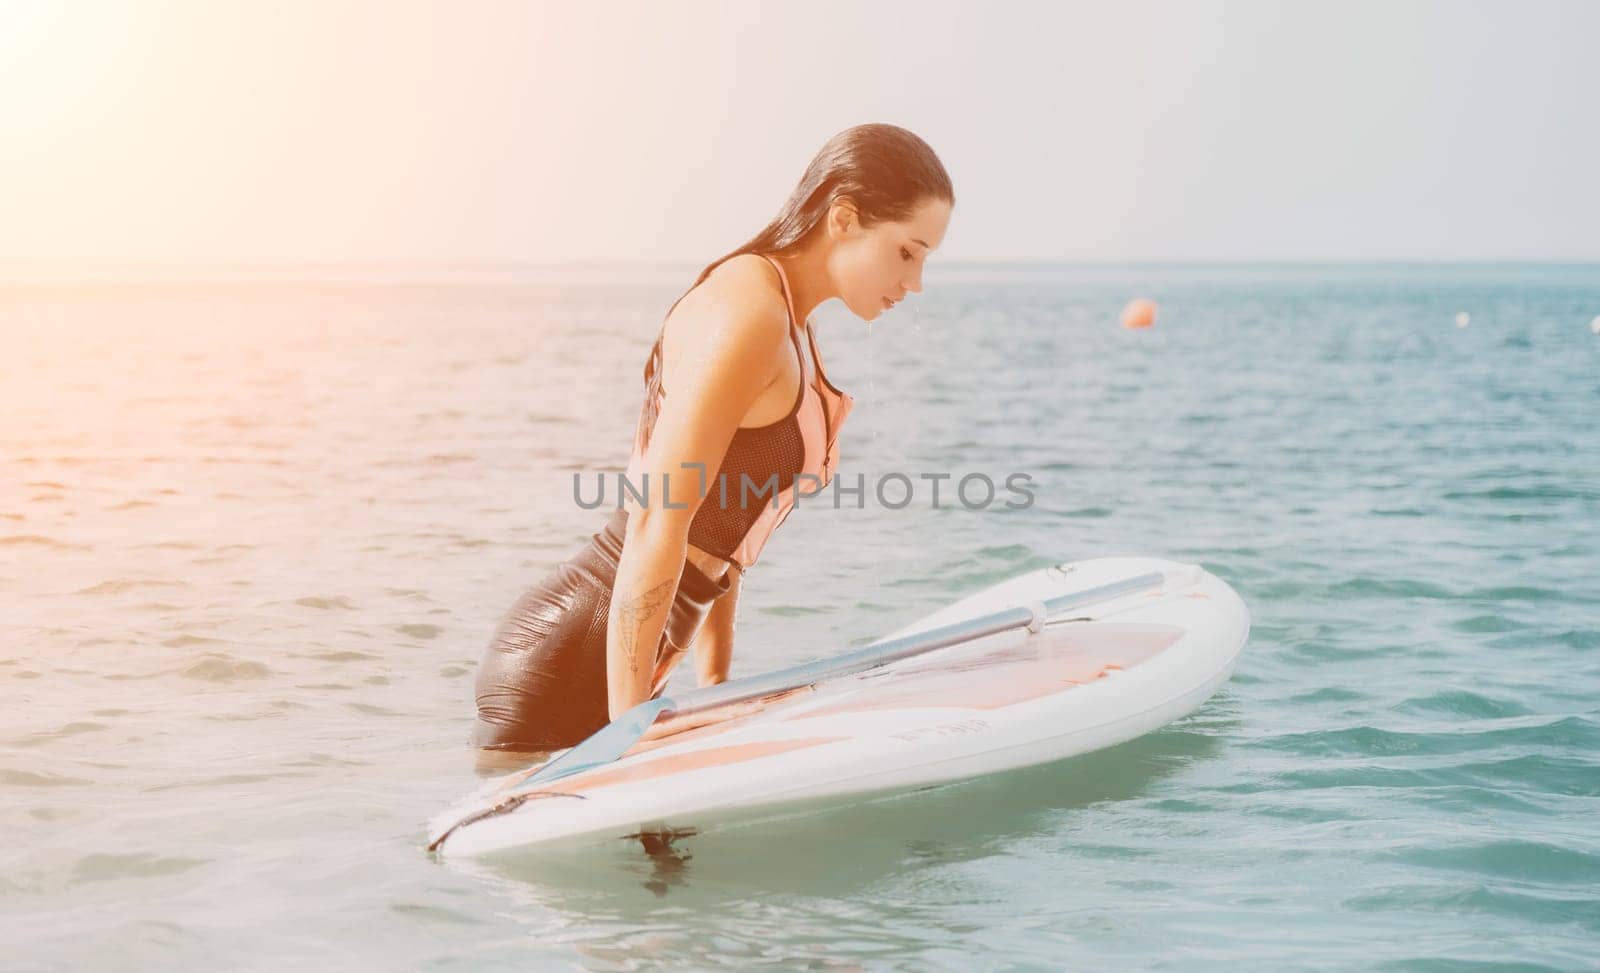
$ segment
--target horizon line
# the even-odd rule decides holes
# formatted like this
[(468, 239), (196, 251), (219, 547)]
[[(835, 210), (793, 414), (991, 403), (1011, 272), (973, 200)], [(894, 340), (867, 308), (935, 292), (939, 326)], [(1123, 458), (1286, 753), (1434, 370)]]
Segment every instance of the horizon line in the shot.
[[(642, 268), (672, 268), (702, 265), (699, 258), (603, 258), (552, 261), (463, 258), (415, 259), (296, 260), (277, 258), (222, 260), (146, 260), (111, 258), (0, 258), (0, 269), (103, 270), (197, 270), (416, 269), (542, 270), (633, 267)], [(1404, 257), (1115, 257), (1093, 258), (1053, 257), (954, 257), (937, 261), (937, 267), (1036, 266), (1128, 267), (1133, 266), (1411, 266), (1514, 265), (1537, 266), (1600, 266), (1600, 257)]]

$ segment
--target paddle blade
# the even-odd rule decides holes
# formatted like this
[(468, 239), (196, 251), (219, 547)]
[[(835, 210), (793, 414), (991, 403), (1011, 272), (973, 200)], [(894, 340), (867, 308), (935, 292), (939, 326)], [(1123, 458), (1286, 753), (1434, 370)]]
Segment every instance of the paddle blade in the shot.
[(619, 759), (657, 720), (661, 715), (672, 711), (672, 699), (662, 696), (639, 704), (599, 730), (529, 777), (518, 791), (572, 775)]

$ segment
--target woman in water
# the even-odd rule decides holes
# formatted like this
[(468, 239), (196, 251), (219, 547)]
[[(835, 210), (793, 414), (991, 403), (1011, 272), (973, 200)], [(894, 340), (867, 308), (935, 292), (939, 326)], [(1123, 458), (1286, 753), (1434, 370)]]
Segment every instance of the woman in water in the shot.
[(477, 673), (474, 745), (496, 751), (550, 751), (575, 744), (640, 702), (659, 695), (688, 646), (695, 644), (700, 686), (727, 679), (742, 574), (792, 507), (796, 493), (813, 494), (830, 480), (837, 463), (836, 436), (853, 400), (827, 381), (808, 316), (824, 300), (838, 297), (855, 316), (870, 321), (921, 286), (924, 261), (943, 241), (954, 200), (950, 178), (932, 149), (915, 134), (893, 125), (869, 124), (842, 131), (824, 145), (777, 216), (749, 242), (710, 264), (669, 310), (645, 368), (645, 397), (626, 480), (638, 490), (585, 547), (518, 600), (499, 625)]

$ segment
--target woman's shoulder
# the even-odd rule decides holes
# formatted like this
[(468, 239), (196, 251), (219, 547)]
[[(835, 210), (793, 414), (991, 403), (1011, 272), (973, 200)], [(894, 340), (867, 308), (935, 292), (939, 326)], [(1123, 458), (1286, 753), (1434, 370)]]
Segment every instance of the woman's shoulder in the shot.
[(779, 285), (779, 277), (770, 258), (758, 253), (740, 253), (726, 259), (716, 266), (708, 277), (708, 281), (715, 278), (747, 284), (759, 284), (776, 289)]
[(782, 284), (778, 272), (769, 259), (759, 254), (743, 253), (729, 258), (718, 265), (701, 285), (721, 297), (737, 299), (752, 310), (785, 314), (786, 308)]
[(788, 310), (778, 273), (767, 259), (757, 254), (740, 254), (721, 262), (704, 280), (682, 299), (672, 313), (669, 323), (674, 331), (716, 332), (729, 330), (753, 336), (786, 336), (788, 329)]

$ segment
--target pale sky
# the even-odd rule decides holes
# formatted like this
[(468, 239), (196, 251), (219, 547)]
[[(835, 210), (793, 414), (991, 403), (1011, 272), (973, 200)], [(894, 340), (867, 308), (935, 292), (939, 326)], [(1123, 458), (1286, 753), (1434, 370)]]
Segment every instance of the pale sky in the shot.
[(941, 154), (959, 201), (939, 260), (1600, 260), (1600, 72), (1595, 61), (1600, 2), (949, 3), (771, 2), (552, 3), (299, 0), (0, 0), (0, 262), (698, 261), (746, 240), (774, 214), (817, 149), (833, 133), (858, 122), (887, 121), (915, 130)]

